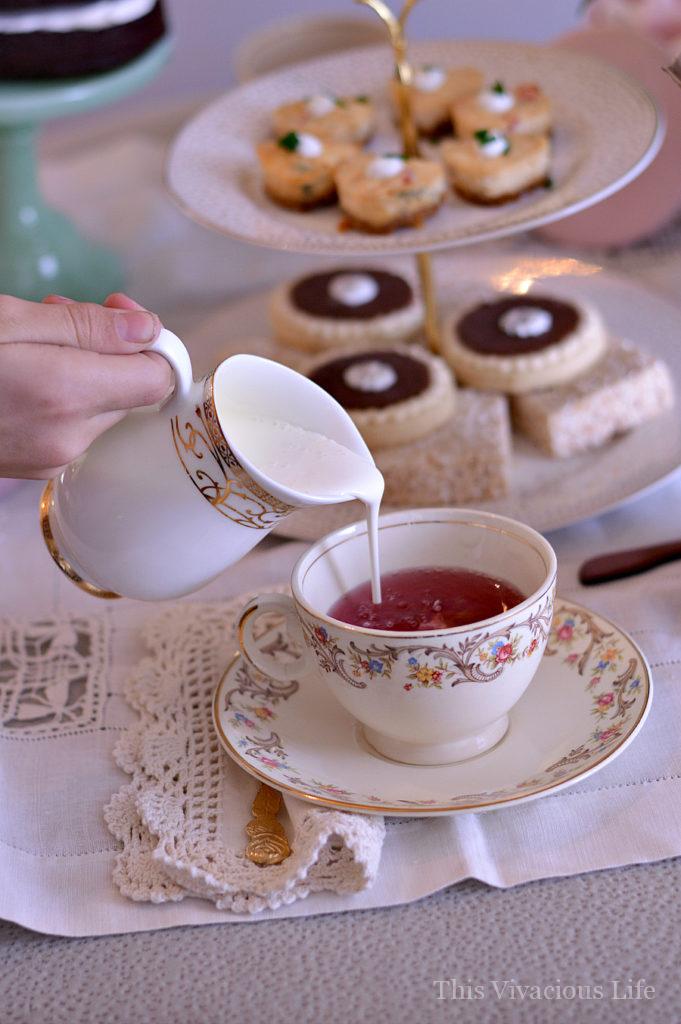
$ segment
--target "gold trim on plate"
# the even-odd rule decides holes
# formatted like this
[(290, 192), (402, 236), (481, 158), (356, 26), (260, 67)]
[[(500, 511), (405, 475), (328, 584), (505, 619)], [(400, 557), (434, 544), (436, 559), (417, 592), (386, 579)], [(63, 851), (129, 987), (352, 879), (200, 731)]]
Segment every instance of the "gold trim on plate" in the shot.
[(57, 566), (72, 582), (82, 590), (92, 596), (108, 600), (118, 599), (122, 596), (115, 592), (104, 589), (84, 579), (72, 566), (59, 550), (55, 540), (49, 518), (49, 513), (53, 498), (53, 480), (49, 480), (44, 489), (40, 501), (40, 523), (42, 535), (50, 555)]

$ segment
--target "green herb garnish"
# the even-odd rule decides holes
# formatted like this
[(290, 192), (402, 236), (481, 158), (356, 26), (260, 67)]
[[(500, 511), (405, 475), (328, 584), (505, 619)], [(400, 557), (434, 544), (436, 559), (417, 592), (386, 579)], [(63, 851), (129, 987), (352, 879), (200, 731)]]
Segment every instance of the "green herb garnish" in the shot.
[(552, 189), (555, 184), (554, 180), (551, 176), (547, 176), (543, 183), (543, 187), (547, 189)]
[(299, 137), (297, 132), (291, 131), (278, 139), (278, 145), (282, 148), (290, 152), (294, 152), (298, 149), (299, 141)]
[(482, 129), (475, 132), (474, 136), (479, 145), (482, 146), (493, 142), (502, 137), (506, 143), (502, 155), (506, 155), (510, 152), (511, 146), (510, 142), (506, 137), (490, 131), (486, 129)]
[(356, 102), (365, 104), (369, 102), (369, 97), (366, 95), (362, 94), (356, 96), (355, 99)]
[(492, 86), (491, 91), (498, 94), (502, 94), (506, 93), (506, 89), (504, 85), (501, 81), (497, 80)]
[(336, 97), (334, 101), (336, 106), (340, 108), (343, 108), (347, 106), (347, 102), (344, 98)]

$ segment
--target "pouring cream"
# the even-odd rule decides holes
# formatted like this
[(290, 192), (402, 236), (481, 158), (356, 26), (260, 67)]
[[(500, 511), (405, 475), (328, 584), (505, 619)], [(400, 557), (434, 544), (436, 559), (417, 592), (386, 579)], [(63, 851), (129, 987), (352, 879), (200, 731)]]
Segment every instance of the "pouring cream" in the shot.
[(121, 596), (152, 601), (178, 597), (196, 590), (239, 560), (294, 510), (360, 498), (367, 507), (374, 592), (378, 600), (377, 517), (384, 483), (367, 446), (346, 410), (313, 381), (278, 363), (248, 354), (229, 356), (201, 381), (194, 381), (190, 358), (180, 339), (164, 328), (150, 349), (166, 357), (175, 372), (175, 391), (159, 408), (135, 411), (96, 439), (86, 452), (47, 483), (40, 505), (41, 534), (56, 565), (81, 589), (108, 600)]
[(220, 415), (230, 443), (236, 451), (275, 484), (324, 503), (334, 503), (355, 498), (364, 504), (366, 510), (373, 603), (381, 603), (381, 594), (378, 543), (378, 515), (385, 482), (373, 460), (322, 434), (281, 419), (275, 419), (232, 405)]

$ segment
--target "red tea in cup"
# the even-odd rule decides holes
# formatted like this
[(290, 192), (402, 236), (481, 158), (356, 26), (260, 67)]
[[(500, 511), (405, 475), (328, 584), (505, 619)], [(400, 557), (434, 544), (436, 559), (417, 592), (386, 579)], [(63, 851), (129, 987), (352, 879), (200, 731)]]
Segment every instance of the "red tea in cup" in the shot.
[(380, 604), (372, 604), (370, 581), (362, 583), (338, 599), (328, 611), (328, 615), (343, 622), (365, 628), (401, 632), (434, 630), (468, 625), (498, 615), (523, 602), (526, 597), (509, 583), (481, 573), (461, 568), (420, 567), (397, 571), (381, 576), (382, 600)]

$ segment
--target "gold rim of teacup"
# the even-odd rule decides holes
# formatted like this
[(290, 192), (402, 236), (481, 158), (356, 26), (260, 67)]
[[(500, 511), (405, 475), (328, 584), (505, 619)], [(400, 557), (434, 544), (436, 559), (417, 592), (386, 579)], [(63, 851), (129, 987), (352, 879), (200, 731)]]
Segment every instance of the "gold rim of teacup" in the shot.
[[(446, 511), (470, 515), (472, 526), (512, 537), (540, 554), (539, 546), (520, 533), (503, 527), (502, 523), (512, 524), (532, 533), (549, 549), (551, 555), (548, 564), (541, 553), (546, 566), (546, 576), (541, 585), (519, 604), (490, 618), (472, 624), (421, 631), (392, 631), (354, 625), (332, 617), (327, 613), (313, 607), (305, 597), (303, 590), (307, 576), (317, 562), (339, 546), (352, 541), (366, 529), (366, 520), (361, 520), (338, 529), (320, 539), (301, 555), (292, 570), (291, 589), (295, 603), (311, 617), (335, 628), (366, 636), (397, 640), (438, 637), (459, 634), (481, 627), (490, 628), (527, 610), (555, 589), (557, 578), (557, 558), (549, 542), (537, 531), (523, 523), (495, 513), (463, 508), (454, 508)], [(458, 521), (451, 518), (414, 519), (400, 519), (396, 522), (384, 521), (408, 515), (409, 510), (388, 513), (379, 519), (379, 532), (411, 525), (450, 525)], [(421, 516), (427, 513), (440, 514), (444, 510), (423, 508), (411, 510)], [(312, 559), (308, 565), (303, 566), (307, 558)], [(484, 519), (496, 520), (499, 522), (485, 522)]]

